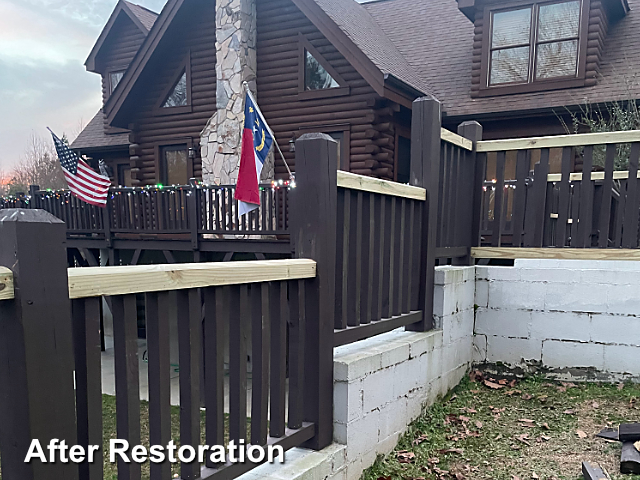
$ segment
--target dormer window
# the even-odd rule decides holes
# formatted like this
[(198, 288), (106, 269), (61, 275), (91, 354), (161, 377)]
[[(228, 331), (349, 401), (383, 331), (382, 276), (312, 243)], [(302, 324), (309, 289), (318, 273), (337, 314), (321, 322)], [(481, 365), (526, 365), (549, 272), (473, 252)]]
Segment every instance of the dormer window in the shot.
[(156, 115), (168, 115), (188, 113), (192, 113), (191, 82), (191, 74), (190, 51), (184, 61), (179, 65), (171, 82), (167, 84), (166, 88), (159, 97), (155, 109)]
[(318, 90), (332, 88), (339, 88), (339, 83), (334, 79), (314, 56), (312, 53), (305, 49), (305, 90)]
[(583, 0), (565, 0), (548, 2), (521, 2), (507, 8), (486, 7), (485, 18), (489, 19), (489, 27), (485, 32), (485, 44), (482, 67), (483, 89), (485, 94), (514, 93), (578, 86), (584, 81), (584, 61), (583, 57), (585, 34)]

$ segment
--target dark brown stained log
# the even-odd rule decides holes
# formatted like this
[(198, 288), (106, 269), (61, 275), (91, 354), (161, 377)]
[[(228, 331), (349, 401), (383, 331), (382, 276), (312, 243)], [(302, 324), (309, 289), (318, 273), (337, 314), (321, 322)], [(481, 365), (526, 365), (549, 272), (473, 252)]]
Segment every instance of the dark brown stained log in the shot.
[(39, 439), (44, 449), (52, 438), (64, 439), (67, 445), (75, 445), (78, 440), (76, 427), (74, 386), (73, 381), (74, 360), (73, 331), (70, 303), (68, 299), (67, 256), (65, 251), (66, 227), (62, 221), (41, 210), (0, 209), (0, 266), (7, 267), (14, 273), (15, 299), (0, 301), (0, 356), (2, 364), (0, 371), (0, 446), (2, 452), (2, 477), (9, 479), (30, 480), (66, 478), (78, 480), (78, 467), (71, 464), (44, 464), (35, 460), (28, 464), (24, 460), (33, 439)]
[(587, 462), (582, 462), (582, 472), (585, 480), (606, 480), (608, 478), (600, 467), (594, 466)]
[[(137, 312), (135, 295), (111, 297), (113, 318), (115, 371), (117, 431), (118, 438), (128, 441), (130, 445), (140, 445), (140, 419), (139, 368), (137, 336)], [(122, 458), (118, 456), (118, 478), (126, 480), (141, 480), (141, 469), (140, 464), (132, 463), (125, 463)]]
[[(160, 293), (147, 293), (145, 306), (148, 354), (149, 398), (149, 437), (151, 445), (166, 445), (171, 439), (170, 345), (169, 318), (171, 297), (167, 291)], [(171, 464), (166, 461), (160, 464), (150, 463), (151, 479), (167, 480), (171, 478)]]
[(640, 423), (629, 423), (625, 424), (621, 424), (619, 427), (619, 440), (623, 442), (635, 442), (640, 440)]
[(338, 144), (326, 134), (307, 134), (296, 140), (296, 163), (298, 167), (296, 178), (299, 187), (291, 192), (290, 213), (290, 224), (291, 240), (297, 258), (313, 258), (317, 263), (317, 276), (305, 283), (305, 304), (306, 308), (304, 353), (305, 359), (304, 420), (316, 424), (316, 435), (306, 446), (315, 449), (321, 449), (331, 444), (333, 436), (333, 359), (335, 300), (336, 256), (337, 237), (336, 233)]
[(626, 474), (640, 474), (640, 453), (635, 447), (633, 442), (624, 442), (622, 446), (622, 450), (620, 468), (621, 473)]

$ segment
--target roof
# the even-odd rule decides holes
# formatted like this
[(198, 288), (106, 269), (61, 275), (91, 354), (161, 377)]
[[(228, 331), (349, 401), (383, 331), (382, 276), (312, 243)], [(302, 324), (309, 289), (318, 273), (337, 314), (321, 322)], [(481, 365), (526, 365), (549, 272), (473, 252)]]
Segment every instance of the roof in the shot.
[(98, 148), (121, 147), (129, 147), (129, 137), (128, 133), (109, 134), (105, 133), (105, 118), (101, 109), (72, 143), (70, 148), (78, 150), (84, 150)]
[(146, 29), (148, 31), (150, 31), (158, 16), (158, 14), (142, 6), (123, 0), (127, 5), (130, 9), (133, 14), (137, 17)]
[(480, 119), (516, 111), (542, 112), (590, 103), (602, 103), (640, 97), (640, 79), (636, 73), (640, 68), (640, 0), (628, 0), (630, 11), (625, 17), (611, 27), (606, 39), (601, 62), (600, 77), (596, 86), (542, 92), (479, 98), (471, 98), (471, 76), (474, 35), (474, 26), (458, 8), (457, 0), (384, 0), (363, 5), (409, 62), (434, 90), (434, 94), (443, 104), (443, 111), (447, 116), (465, 118), (474, 117)]
[(87, 71), (96, 71), (96, 58), (101, 49), (108, 37), (117, 20), (122, 13), (128, 16), (146, 37), (156, 20), (157, 14), (143, 7), (129, 2), (125, 0), (119, 0), (119, 1), (92, 49), (85, 63)]
[[(348, 38), (375, 66), (382, 73), (383, 77), (392, 76), (423, 94), (428, 94), (433, 92), (427, 81), (412, 67), (395, 44), (386, 34), (379, 24), (365, 8), (354, 0), (313, 0), (322, 10)], [(328, 37), (321, 25), (315, 25)], [(294, 0), (294, 4), (300, 3)], [(335, 46), (340, 50), (339, 45)]]

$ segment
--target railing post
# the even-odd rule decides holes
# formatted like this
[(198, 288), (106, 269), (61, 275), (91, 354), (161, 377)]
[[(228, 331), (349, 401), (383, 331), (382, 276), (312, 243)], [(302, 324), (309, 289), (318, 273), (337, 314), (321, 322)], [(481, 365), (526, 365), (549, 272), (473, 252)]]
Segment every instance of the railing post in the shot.
[(48, 458), (47, 446), (52, 439), (64, 440), (67, 446), (77, 445), (73, 373), (74, 369), (74, 353), (72, 339), (71, 312), (68, 289), (65, 223), (45, 211), (26, 209), (7, 209), (0, 212), (0, 265), (10, 268), (14, 275), (15, 299), (0, 301), (0, 450), (2, 454), (2, 476), (7, 480), (39, 480), (78, 479), (78, 465), (73, 463), (44, 463), (40, 460), (24, 461), (33, 440), (38, 439)]
[(433, 302), (436, 253), (438, 204), (438, 186), (440, 179), (441, 123), (441, 103), (433, 97), (425, 97), (414, 100), (412, 110), (411, 161), (410, 184), (425, 188), (427, 192), (426, 208), (423, 208), (420, 261), (419, 305), (423, 313), (423, 320), (406, 328), (411, 331), (427, 331), (433, 329), (434, 325), (433, 316)]
[(107, 199), (106, 207), (101, 209), (100, 208), (101, 212), (103, 225), (105, 240), (107, 248), (111, 248), (112, 244), (111, 230), (112, 210), (111, 193), (110, 189)]
[(192, 250), (199, 250), (198, 233), (199, 228), (198, 213), (198, 201), (197, 180), (194, 178), (190, 178), (189, 183), (191, 188), (188, 199), (188, 215), (191, 233)]
[(29, 194), (31, 198), (31, 201), (28, 207), (32, 209), (39, 208), (38, 201), (37, 203), (38, 198), (37, 194), (40, 190), (40, 187), (37, 185), (30, 185), (29, 190)]
[(305, 284), (306, 304), (304, 420), (316, 424), (316, 436), (307, 444), (310, 448), (321, 449), (331, 444), (333, 435), (333, 350), (336, 262), (337, 158), (337, 143), (326, 134), (305, 134), (296, 141), (296, 178), (297, 188), (289, 193), (290, 220), (289, 225), (292, 243), (296, 258), (309, 258), (317, 261), (317, 277)]
[[(466, 202), (462, 206), (462, 211), (458, 213), (465, 219), (461, 222), (466, 229), (463, 236), (465, 243), (469, 248), (479, 246), (480, 242), (480, 225), (482, 213), (482, 192), (486, 166), (486, 154), (476, 152), (476, 148), (477, 142), (482, 140), (483, 134), (483, 128), (481, 124), (475, 121), (462, 122), (458, 127), (458, 134), (463, 137), (467, 138), (473, 142), (473, 152), (468, 152), (467, 157), (471, 160), (471, 164), (465, 163), (465, 170), (468, 174), (469, 183), (464, 186)], [(473, 259), (469, 252), (468, 257), (458, 260), (457, 264), (462, 265), (473, 265)]]

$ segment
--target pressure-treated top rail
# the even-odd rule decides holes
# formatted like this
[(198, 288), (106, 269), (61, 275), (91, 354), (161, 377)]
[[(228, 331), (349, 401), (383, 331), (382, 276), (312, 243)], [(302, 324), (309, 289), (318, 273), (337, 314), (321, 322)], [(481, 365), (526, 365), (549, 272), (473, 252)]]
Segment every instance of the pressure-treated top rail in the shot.
[(8, 268), (4, 267), (0, 267), (0, 300), (6, 300), (14, 298), (13, 274)]
[(504, 140), (482, 141), (477, 142), (476, 152), (494, 152), (503, 151), (524, 150), (536, 148), (549, 148), (572, 147), (591, 145), (620, 144), (640, 142), (640, 130), (634, 130), (630, 131), (610, 132), (564, 135), (511, 139)]
[(231, 285), (312, 278), (316, 277), (316, 262), (307, 259), (225, 262), (184, 264), (73, 268), (68, 270), (69, 290), (69, 298), (74, 299), (101, 296), (119, 295)]
[(470, 140), (459, 135), (444, 128), (441, 128), (441, 138), (442, 140), (458, 146), (464, 149), (469, 151), (473, 151), (473, 142)]
[(351, 173), (343, 171), (338, 171), (337, 181), (338, 187), (364, 191), (368, 192), (407, 198), (422, 201), (426, 201), (426, 190), (423, 188), (375, 178)]

